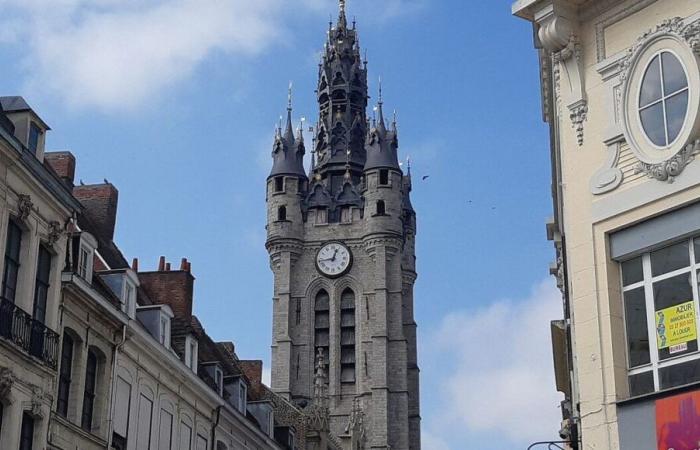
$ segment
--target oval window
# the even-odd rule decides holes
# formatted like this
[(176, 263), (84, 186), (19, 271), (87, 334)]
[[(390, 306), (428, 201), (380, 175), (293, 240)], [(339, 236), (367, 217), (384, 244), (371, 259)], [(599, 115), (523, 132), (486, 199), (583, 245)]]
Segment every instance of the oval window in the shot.
[(688, 113), (688, 105), (689, 87), (687, 74), (679, 59), (672, 53), (668, 51), (662, 51), (654, 56), (647, 67), (641, 82), (641, 87), (639, 97), (639, 113), (642, 127), (649, 141), (658, 147), (667, 147), (674, 143), (680, 134), (686, 121)]

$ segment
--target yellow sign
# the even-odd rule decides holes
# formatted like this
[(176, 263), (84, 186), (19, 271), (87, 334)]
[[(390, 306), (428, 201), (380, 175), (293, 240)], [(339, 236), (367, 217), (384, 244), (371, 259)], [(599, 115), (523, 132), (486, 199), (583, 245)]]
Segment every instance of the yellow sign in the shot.
[(664, 349), (669, 348), (671, 353), (683, 351), (687, 349), (687, 343), (697, 339), (697, 330), (695, 308), (694, 300), (686, 303), (673, 306), (656, 312), (657, 345), (659, 349)]

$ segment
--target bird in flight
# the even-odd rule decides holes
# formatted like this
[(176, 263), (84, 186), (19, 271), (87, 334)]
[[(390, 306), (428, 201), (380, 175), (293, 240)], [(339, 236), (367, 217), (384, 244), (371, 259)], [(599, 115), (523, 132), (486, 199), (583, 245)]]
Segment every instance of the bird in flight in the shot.
[(426, 175), (422, 177), (423, 182), (424, 181), (427, 180), (430, 176), (431, 175)]

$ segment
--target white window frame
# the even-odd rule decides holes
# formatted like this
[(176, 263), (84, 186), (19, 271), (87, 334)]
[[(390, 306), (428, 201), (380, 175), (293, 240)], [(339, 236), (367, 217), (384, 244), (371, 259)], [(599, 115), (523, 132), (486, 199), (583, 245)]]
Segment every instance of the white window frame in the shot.
[(197, 373), (198, 367), (198, 342), (196, 338), (191, 335), (186, 335), (185, 354), (185, 363), (193, 372)]
[[(663, 112), (665, 139), (666, 137), (666, 145), (660, 146), (653, 142), (642, 125), (641, 131), (648, 144), (659, 149), (666, 149), (674, 145), (681, 136), (683, 131), (687, 125), (690, 106), (690, 79), (688, 70), (682, 58), (671, 48), (658, 50), (649, 57), (646, 64), (642, 70), (642, 75), (639, 80), (639, 94), (636, 100), (637, 112), (641, 125), (641, 115), (643, 111), (661, 103)], [(669, 99), (684, 92), (688, 92), (688, 104), (685, 111), (683, 123), (677, 135), (673, 140), (669, 140), (669, 127), (667, 117), (666, 104)], [(685, 88), (678, 90), (669, 94), (663, 93), (665, 78), (664, 80), (663, 60), (662, 56), (665, 52), (671, 54), (682, 67), (686, 82)], [(647, 75), (650, 67), (657, 56), (659, 59), (659, 81), (661, 85), (661, 98), (648, 104), (643, 107), (640, 104), (642, 87)]]
[(223, 396), (224, 377), (224, 373), (220, 366), (217, 365), (214, 367), (215, 381), (217, 388), (217, 392), (219, 396)]
[[(690, 266), (652, 277), (651, 266), (651, 252), (647, 252), (641, 255), (644, 280), (622, 287), (623, 301), (625, 293), (642, 287), (644, 288), (648, 338), (649, 342), (650, 363), (630, 369), (629, 343), (627, 335), (627, 321), (626, 314), (623, 314), (625, 335), (625, 348), (628, 377), (644, 373), (652, 372), (655, 392), (660, 391), (659, 370), (671, 366), (695, 360), (700, 359), (700, 336), (698, 336), (699, 350), (695, 352), (665, 359), (660, 361), (656, 333), (655, 314), (656, 310), (653, 294), (653, 284), (680, 275), (690, 273), (692, 282), (692, 290), (696, 316), (696, 328), (700, 325), (699, 317), (700, 311), (700, 304), (698, 292), (698, 271), (700, 271), (700, 263), (696, 262), (694, 241), (700, 240), (700, 236), (684, 240), (689, 243)], [(620, 264), (620, 279), (622, 285), (622, 264)], [(669, 244), (675, 245), (685, 242), (680, 240)]]

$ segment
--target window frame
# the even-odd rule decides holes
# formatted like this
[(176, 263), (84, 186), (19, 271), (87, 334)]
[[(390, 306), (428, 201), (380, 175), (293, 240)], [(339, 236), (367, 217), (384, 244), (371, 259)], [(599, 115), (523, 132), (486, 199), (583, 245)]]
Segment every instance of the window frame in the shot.
[[(34, 418), (30, 415), (28, 411), (23, 411), (21, 425), (19, 440), (19, 450), (33, 450), (34, 440), (34, 435), (36, 427), (36, 422)], [(27, 440), (29, 441), (27, 444)]]
[[(27, 146), (28, 150), (32, 152), (36, 156), (38, 152), (41, 147), (41, 140), (43, 133), (42, 128), (33, 121), (31, 121), (28, 131), (27, 142)], [(36, 142), (34, 142), (33, 136), (36, 136)]]
[[(619, 269), (625, 342), (626, 367), (628, 379), (633, 376), (651, 372), (653, 376), (654, 392), (659, 392), (676, 386), (661, 388), (659, 370), (692, 361), (700, 360), (700, 348), (690, 353), (686, 353), (660, 360), (655, 319), (656, 309), (654, 294), (654, 284), (666, 280), (682, 275), (689, 274), (695, 310), (695, 320), (698, 345), (700, 345), (700, 301), (698, 281), (698, 273), (700, 269), (700, 262), (696, 261), (695, 242), (700, 242), (700, 235), (674, 241), (660, 248), (648, 250), (641, 254), (637, 254), (619, 261)], [(624, 304), (624, 294), (640, 288), (644, 288), (650, 363), (630, 368), (630, 355), (627, 328), (627, 316)], [(684, 267), (657, 275), (652, 275), (651, 254), (655, 251), (675, 245), (684, 243), (688, 243), (689, 265)], [(642, 257), (643, 280), (623, 286), (623, 263), (632, 260), (638, 257)]]
[[(32, 316), (34, 320), (45, 323), (49, 293), (51, 286), (51, 276), (53, 261), (53, 255), (49, 249), (43, 243), (39, 247), (37, 258), (37, 269), (35, 279), (35, 286)], [(47, 260), (42, 260), (42, 258), (47, 258)]]
[(81, 428), (91, 433), (94, 417), (94, 408), (96, 403), (98, 374), (99, 368), (99, 358), (96, 352), (92, 349), (88, 349), (86, 361), (84, 393), (81, 417)]
[[(649, 145), (660, 150), (665, 150), (674, 145), (681, 136), (683, 131), (687, 125), (690, 106), (690, 81), (689, 72), (685, 63), (678, 53), (669, 48), (663, 48), (654, 52), (648, 57), (644, 66), (639, 68), (642, 74), (639, 80), (638, 94), (636, 100), (637, 112), (641, 126), (640, 128), (643, 135)], [(665, 139), (666, 145), (658, 145), (653, 142), (645, 128), (641, 116), (642, 112), (658, 104), (662, 105)], [(663, 62), (663, 54), (665, 53), (672, 55), (681, 67), (685, 78), (685, 87), (669, 94), (665, 93), (665, 83)], [(672, 98), (684, 93), (688, 94), (683, 120), (683, 123), (673, 140), (669, 140), (669, 128), (667, 108), (667, 102)], [(659, 81), (661, 89), (661, 97), (643, 106), (641, 104), (641, 98), (644, 82), (647, 78), (649, 69), (657, 58), (659, 62)]]
[[(24, 232), (22, 228), (14, 219), (9, 219), (8, 224), (7, 233), (5, 241), (5, 250), (3, 276), (2, 289), (1, 295), (3, 299), (10, 301), (15, 304), (17, 292), (17, 285), (21, 268), (22, 241)], [(15, 247), (10, 245), (10, 240), (16, 236), (17, 238), (17, 255), (10, 254), (10, 249)], [(11, 287), (12, 295), (10, 298), (7, 294), (8, 290), (8, 275), (13, 277), (13, 286)], [(9, 267), (13, 267), (15, 272), (11, 276), (8, 270)], [(16, 234), (11, 233), (16, 232)]]
[[(73, 365), (75, 354), (75, 348), (76, 342), (71, 335), (64, 331), (63, 340), (61, 346), (61, 354), (59, 372), (56, 406), (56, 412), (62, 417), (67, 418), (69, 413), (70, 395), (73, 373)], [(66, 345), (70, 341), (70, 354), (66, 356)], [(65, 395), (61, 394), (65, 388)]]

